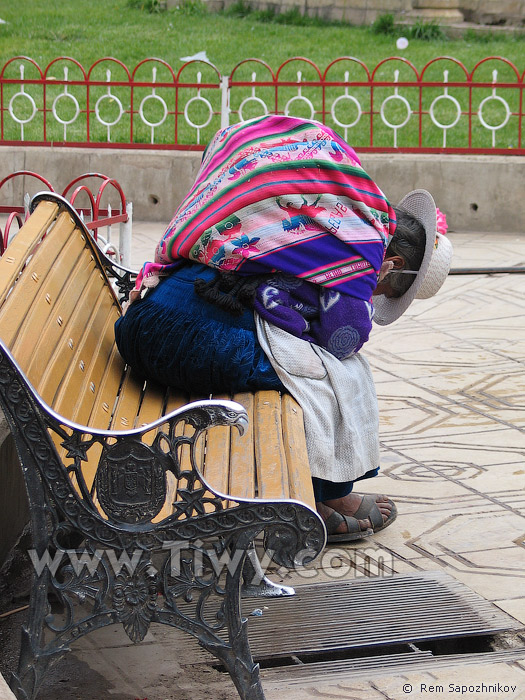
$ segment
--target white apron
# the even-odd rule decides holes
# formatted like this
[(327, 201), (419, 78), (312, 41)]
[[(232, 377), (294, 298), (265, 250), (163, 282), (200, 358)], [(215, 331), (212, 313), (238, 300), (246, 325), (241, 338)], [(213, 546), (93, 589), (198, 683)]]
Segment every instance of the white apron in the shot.
[(342, 361), (323, 348), (298, 338), (267, 322), (255, 314), (256, 325), (259, 342), (283, 384), (303, 409), (307, 448), (312, 476), (334, 482), (352, 481), (379, 466), (379, 424), (377, 398), (371, 371), (367, 360), (358, 353)]

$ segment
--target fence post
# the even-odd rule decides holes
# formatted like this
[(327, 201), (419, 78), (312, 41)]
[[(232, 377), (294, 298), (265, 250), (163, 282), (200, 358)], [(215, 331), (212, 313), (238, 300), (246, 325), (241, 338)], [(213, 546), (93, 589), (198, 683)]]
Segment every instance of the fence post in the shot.
[(120, 223), (119, 234), (119, 240), (120, 264), (125, 267), (131, 267), (131, 245), (132, 229), (133, 207), (132, 202), (127, 202), (126, 205), (127, 220)]
[(221, 130), (229, 126), (230, 103), (229, 76), (222, 76), (220, 81), (221, 93)]
[(24, 221), (25, 219), (26, 221), (29, 216), (30, 202), (31, 199), (29, 193), (25, 193), (24, 198)]

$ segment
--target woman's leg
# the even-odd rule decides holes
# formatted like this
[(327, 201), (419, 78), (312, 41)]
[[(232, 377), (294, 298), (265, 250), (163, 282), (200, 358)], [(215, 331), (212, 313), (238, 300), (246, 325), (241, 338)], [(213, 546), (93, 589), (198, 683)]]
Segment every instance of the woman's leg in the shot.
[[(375, 469), (368, 472), (357, 480), (348, 482), (334, 482), (314, 477), (312, 478), (317, 510), (326, 523), (334, 511), (343, 516), (354, 518), (358, 515), (359, 528), (365, 533), (371, 528), (375, 530), (380, 529), (388, 522), (392, 522), (395, 516), (395, 507), (391, 500), (380, 494), (372, 498), (353, 493), (354, 482), (359, 480), (376, 476), (379, 470)], [(328, 535), (343, 534), (348, 531), (348, 523), (343, 517)], [(373, 507), (377, 508), (375, 517), (366, 513)], [(330, 522), (335, 522), (333, 516)]]

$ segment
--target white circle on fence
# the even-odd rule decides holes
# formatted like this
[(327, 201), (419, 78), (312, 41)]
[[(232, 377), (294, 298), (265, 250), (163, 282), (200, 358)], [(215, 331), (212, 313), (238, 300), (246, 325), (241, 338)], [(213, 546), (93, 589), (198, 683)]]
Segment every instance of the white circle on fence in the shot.
[[(405, 126), (408, 122), (412, 113), (410, 105), (407, 99), (400, 95), (395, 94), (388, 96), (383, 102), (380, 111), (381, 117), (384, 123), (389, 127), (396, 130)], [(397, 124), (393, 124), (389, 122), (386, 118), (384, 113), (386, 104), (392, 100), (398, 100), (402, 102), (406, 106), (407, 112), (407, 116), (405, 120), (401, 123)]]
[[(210, 122), (212, 118), (213, 114), (213, 110), (211, 105), (209, 101), (204, 98), (200, 96), (196, 96), (187, 101), (184, 110), (184, 115), (186, 120), (189, 125), (197, 129), (205, 128)], [(196, 101), (204, 102), (203, 103), (208, 106), (209, 114), (207, 121), (201, 124), (197, 124), (191, 121), (188, 115), (189, 105)]]
[[(11, 99), (9, 103), (8, 108), (9, 113), (13, 120), (20, 124), (25, 124), (31, 121), (34, 117), (37, 111), (36, 104), (32, 96), (22, 91), (15, 94)], [(14, 101), (18, 97), (25, 97), (31, 103), (32, 107), (32, 113), (28, 118), (24, 119), (19, 118), (14, 114), (12, 106)]]
[(262, 106), (264, 111), (263, 114), (266, 115), (268, 114), (268, 109), (266, 103), (262, 99), (255, 96), (251, 96), (244, 99), (241, 103), (238, 111), (240, 119), (244, 122), (245, 120), (242, 113), (243, 108), (245, 104), (251, 101), (256, 102)]
[[(511, 113), (508, 104), (504, 99), (499, 96), (495, 95), (491, 95), (483, 99), (479, 106), (478, 113), (478, 117), (482, 125), (486, 128), (490, 130), (495, 131), (504, 127), (507, 123), (511, 115)], [(484, 105), (491, 100), (495, 100), (501, 103), (505, 106), (506, 114), (504, 121), (497, 125), (490, 125), (483, 119), (482, 112)]]
[[(103, 125), (108, 127), (113, 126), (119, 122), (124, 112), (122, 104), (119, 98), (114, 95), (108, 93), (101, 96), (97, 101), (95, 105), (95, 113), (98, 120)], [(119, 108), (119, 114), (117, 118), (112, 122), (108, 122), (102, 119), (100, 115), (100, 104), (104, 99), (108, 99), (116, 102)]]
[[(159, 96), (154, 94), (150, 94), (143, 98), (140, 104), (139, 109), (139, 113), (142, 120), (147, 126), (151, 127), (155, 127), (159, 126), (165, 122), (168, 113), (168, 109), (166, 104), (164, 100)], [(149, 122), (144, 115), (143, 109), (146, 102), (151, 99), (159, 101), (163, 107), (163, 116), (161, 120), (157, 122)]]
[[(337, 125), (343, 128), (351, 128), (356, 125), (359, 121), (362, 115), (362, 111), (361, 106), (358, 100), (354, 97), (350, 95), (341, 95), (336, 98), (332, 104), (331, 110), (331, 114), (334, 121)], [(335, 114), (335, 109), (337, 104), (343, 100), (348, 100), (356, 105), (357, 109), (358, 116), (353, 122), (349, 123), (343, 123), (338, 120)]]
[[(52, 111), (53, 115), (58, 122), (64, 125), (68, 125), (74, 122), (77, 118), (80, 113), (80, 106), (78, 100), (72, 95), (66, 92), (65, 92), (58, 95), (53, 102), (52, 107)], [(69, 120), (64, 120), (59, 117), (56, 110), (56, 105), (59, 100), (65, 97), (69, 98), (74, 103), (76, 110), (74, 116)]]
[[(447, 94), (443, 94), (435, 98), (431, 104), (429, 112), (432, 122), (438, 127), (443, 129), (447, 129), (451, 128), (457, 124), (461, 116), (461, 107), (457, 99)], [(456, 107), (456, 118), (452, 122), (448, 124), (444, 124), (438, 121), (435, 117), (434, 112), (434, 108), (437, 102), (444, 99), (451, 101)]]
[(284, 113), (286, 117), (290, 115), (290, 105), (296, 101), (300, 101), (304, 102), (309, 106), (310, 110), (310, 119), (314, 119), (315, 110), (312, 102), (302, 95), (298, 95), (291, 98), (286, 104)]

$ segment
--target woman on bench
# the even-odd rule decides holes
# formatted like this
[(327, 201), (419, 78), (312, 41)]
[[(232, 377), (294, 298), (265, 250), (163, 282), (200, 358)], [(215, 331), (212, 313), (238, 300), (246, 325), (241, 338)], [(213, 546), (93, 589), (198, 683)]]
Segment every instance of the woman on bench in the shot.
[(448, 274), (452, 252), (449, 240), (436, 232), (437, 212), (432, 197), (424, 190), (413, 191), (394, 208), (364, 171), (354, 150), (330, 128), (318, 122), (272, 115), (220, 130), (206, 149), (198, 177), (156, 248), (155, 262), (143, 265), (126, 313), (116, 324), (116, 340), (123, 359), (145, 377), (195, 393), (254, 391), (263, 388), (290, 392), (303, 408), (307, 446), (317, 508), (326, 525), (329, 543), (365, 538), (389, 525), (396, 518), (396, 506), (385, 496), (361, 496), (353, 492), (354, 482), (377, 475), (379, 467), (378, 403), (368, 361), (359, 352), (369, 336), (373, 319), (382, 326), (396, 320), (415, 299), (435, 295)]

